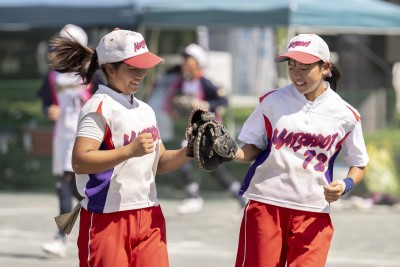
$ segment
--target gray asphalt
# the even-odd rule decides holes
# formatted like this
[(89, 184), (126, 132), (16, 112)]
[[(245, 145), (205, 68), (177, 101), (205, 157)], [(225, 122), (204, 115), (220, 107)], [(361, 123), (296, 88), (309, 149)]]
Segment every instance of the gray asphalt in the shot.
[[(160, 199), (167, 222), (168, 244), (171, 267), (226, 267), (234, 265), (240, 221), (238, 204), (227, 195), (211, 193), (205, 196), (205, 207), (200, 213), (183, 216), (177, 214), (176, 209), (180, 202), (179, 199)], [(40, 245), (49, 240), (54, 236), (56, 228), (53, 217), (57, 215), (57, 198), (52, 194), (16, 193), (0, 193), (0, 266), (27, 267), (48, 267), (52, 266), (63, 267), (78, 266), (76, 242), (77, 236), (77, 227), (74, 228), (68, 240), (68, 254), (66, 258), (58, 258), (47, 255), (41, 251)], [(377, 206), (366, 209), (355, 208), (350, 202), (341, 201), (333, 207), (332, 218), (335, 229), (334, 237), (326, 266), (331, 267), (365, 267), (400, 266), (400, 209), (384, 206)]]

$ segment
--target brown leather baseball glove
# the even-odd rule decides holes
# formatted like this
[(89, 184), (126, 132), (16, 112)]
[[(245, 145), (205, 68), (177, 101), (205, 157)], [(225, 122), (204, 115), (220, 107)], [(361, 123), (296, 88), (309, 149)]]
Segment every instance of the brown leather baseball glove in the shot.
[(222, 123), (216, 121), (214, 113), (203, 109), (197, 109), (192, 112), (188, 122), (188, 126), (186, 130), (185, 137), (188, 142), (187, 149), (187, 156), (196, 158), (194, 159), (199, 168), (205, 171), (210, 172), (214, 171), (221, 163), (232, 161), (235, 157), (238, 149), (238, 146), (234, 139), (232, 139), (227, 130)]

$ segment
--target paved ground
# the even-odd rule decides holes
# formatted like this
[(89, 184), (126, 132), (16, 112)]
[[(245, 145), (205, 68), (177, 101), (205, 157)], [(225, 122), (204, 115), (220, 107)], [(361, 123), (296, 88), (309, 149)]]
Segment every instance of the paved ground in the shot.
[[(240, 221), (232, 215), (238, 212), (238, 204), (227, 196), (218, 197), (214, 194), (208, 194), (206, 199), (204, 211), (194, 215), (178, 216), (175, 211), (180, 200), (160, 199), (167, 220), (168, 242), (171, 267), (224, 267), (233, 266), (236, 252), (238, 232)], [(68, 243), (69, 249), (67, 257), (62, 259), (47, 256), (40, 250), (40, 245), (52, 238), (55, 231), (55, 225), (52, 219), (57, 214), (57, 201), (54, 195), (26, 193), (12, 194), (0, 193), (0, 266), (27, 267), (63, 267), (78, 266), (76, 244), (76, 229), (71, 233)], [(333, 209), (332, 217), (335, 228), (335, 234), (328, 260), (327, 267), (365, 267), (400, 266), (400, 211), (381, 206), (365, 210), (346, 207), (341, 209), (337, 207)]]

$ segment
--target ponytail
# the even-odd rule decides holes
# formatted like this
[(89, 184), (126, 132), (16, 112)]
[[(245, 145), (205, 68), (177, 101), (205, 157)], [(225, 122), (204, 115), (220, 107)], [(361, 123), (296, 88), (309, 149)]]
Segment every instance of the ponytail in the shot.
[(93, 76), (95, 72), (98, 68), (98, 58), (95, 49), (87, 47), (74, 40), (68, 38), (62, 37), (56, 37), (52, 39), (51, 38), (50, 43), (51, 51), (48, 56), (50, 63), (50, 67), (57, 71), (62, 73), (69, 72), (76, 72), (82, 79), (84, 84), (89, 84), (92, 80)]
[(331, 64), (331, 69), (330, 67), (331, 76), (329, 77), (325, 77), (325, 80), (329, 83), (332, 90), (337, 91), (339, 81), (341, 77), (341, 74), (338, 68), (332, 63)]

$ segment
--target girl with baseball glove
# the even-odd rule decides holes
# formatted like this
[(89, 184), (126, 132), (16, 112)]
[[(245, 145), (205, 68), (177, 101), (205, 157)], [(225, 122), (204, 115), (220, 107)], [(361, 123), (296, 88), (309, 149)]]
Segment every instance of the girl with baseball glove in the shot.
[(85, 83), (89, 83), (99, 65), (107, 80), (106, 85), (100, 85), (97, 91), (83, 107), (79, 117), (77, 135), (73, 149), (72, 164), (77, 176), (77, 189), (82, 197), (80, 215), (80, 225), (78, 243), (80, 266), (108, 266), (169, 267), (166, 242), (166, 229), (165, 220), (157, 196), (155, 181), (155, 175), (177, 169), (190, 160), (186, 155), (186, 148), (175, 150), (166, 150), (161, 140), (154, 111), (145, 103), (135, 98), (135, 94), (146, 75), (146, 70), (160, 64), (164, 60), (149, 51), (144, 40), (140, 33), (124, 30), (116, 29), (102, 38), (96, 49), (89, 48), (69, 39), (57, 38), (52, 41), (52, 51), (49, 56), (53, 68), (61, 72), (77, 71)]

